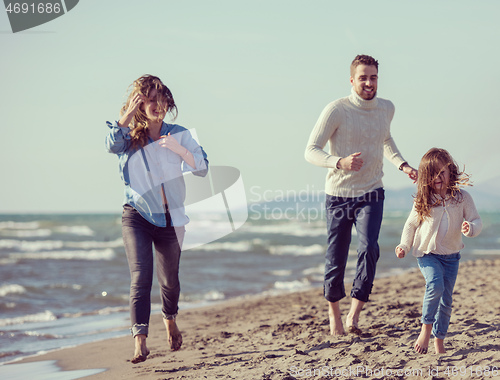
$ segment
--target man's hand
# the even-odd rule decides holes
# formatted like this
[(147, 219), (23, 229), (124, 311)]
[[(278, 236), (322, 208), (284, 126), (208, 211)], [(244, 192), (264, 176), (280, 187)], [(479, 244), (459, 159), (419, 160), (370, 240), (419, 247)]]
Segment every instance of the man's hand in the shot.
[(402, 171), (406, 174), (407, 174), (410, 179), (413, 180), (413, 183), (417, 183), (416, 182), (418, 178), (418, 171), (409, 165), (407, 164), (406, 164), (402, 167)]
[(362, 168), (363, 164), (363, 159), (359, 157), (361, 154), (361, 152), (356, 152), (358, 153), (354, 153), (349, 156), (340, 159), (337, 163), (337, 168), (340, 169), (354, 171), (358, 171)]

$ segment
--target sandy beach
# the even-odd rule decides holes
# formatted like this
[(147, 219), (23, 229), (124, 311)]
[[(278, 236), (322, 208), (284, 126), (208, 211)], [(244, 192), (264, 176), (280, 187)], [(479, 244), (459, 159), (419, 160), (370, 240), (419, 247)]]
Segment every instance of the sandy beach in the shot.
[[(412, 349), (420, 329), (421, 303), (425, 283), (419, 271), (415, 270), (399, 276), (376, 279), (370, 303), (366, 304), (360, 323), (363, 335), (329, 336), (327, 308), (321, 289), (317, 289), (271, 297), (255, 297), (230, 301), (204, 308), (181, 311), (177, 320), (185, 341), (180, 351), (172, 352), (168, 347), (166, 335), (160, 316), (153, 315), (148, 343), (151, 353), (146, 362), (134, 365), (129, 362), (133, 352), (133, 341), (131, 337), (118, 338), (55, 351), (3, 367), (17, 366), (21, 363), (54, 361), (64, 371), (100, 369), (105, 371), (85, 377), (95, 379), (289, 379), (311, 378), (316, 379), (344, 378), (401, 379), (432, 379), (451, 378), (478, 379), (500, 377), (500, 260), (479, 260), (461, 263), (454, 294), (453, 316), (445, 343), (447, 354), (435, 355), (431, 340), (430, 353), (421, 356)], [(67, 379), (82, 377), (76, 372), (58, 372)], [(340, 303), (345, 316), (351, 299), (347, 298)], [(32, 364), (32, 378), (37, 379), (36, 364)]]

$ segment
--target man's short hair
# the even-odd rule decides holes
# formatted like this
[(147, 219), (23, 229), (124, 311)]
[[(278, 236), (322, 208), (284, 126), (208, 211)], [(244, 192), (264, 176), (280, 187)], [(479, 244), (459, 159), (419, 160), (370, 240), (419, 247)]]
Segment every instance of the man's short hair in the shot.
[(370, 66), (371, 65), (375, 66), (378, 72), (378, 61), (372, 57), (367, 55), (357, 55), (352, 62), (350, 68), (351, 77), (353, 77), (357, 66), (361, 65), (361, 64)]

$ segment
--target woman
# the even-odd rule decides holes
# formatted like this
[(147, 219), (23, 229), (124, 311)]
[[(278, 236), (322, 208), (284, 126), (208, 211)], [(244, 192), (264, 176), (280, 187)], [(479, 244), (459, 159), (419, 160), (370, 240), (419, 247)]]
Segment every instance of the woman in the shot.
[(110, 132), (106, 139), (106, 146), (109, 152), (118, 155), (120, 172), (125, 185), (125, 198), (122, 219), (122, 233), (131, 276), (130, 303), (132, 334), (135, 340), (135, 351), (131, 363), (138, 363), (146, 360), (149, 353), (146, 343), (149, 330), (149, 322), (151, 307), (151, 290), (153, 278), (153, 244), (154, 246), (158, 280), (160, 288), (163, 320), (166, 328), (171, 349), (178, 350), (182, 343), (182, 336), (176, 324), (180, 286), (178, 277), (180, 253), (186, 225), (189, 220), (184, 212), (185, 187), (182, 173), (188, 171), (200, 176), (205, 176), (208, 170), (208, 162), (206, 154), (186, 129), (178, 125), (165, 123), (163, 120), (168, 112), (175, 118), (177, 114), (177, 108), (170, 90), (155, 76), (145, 75), (133, 82), (131, 92), (126, 103), (122, 108), (120, 120), (113, 123), (107, 122)]

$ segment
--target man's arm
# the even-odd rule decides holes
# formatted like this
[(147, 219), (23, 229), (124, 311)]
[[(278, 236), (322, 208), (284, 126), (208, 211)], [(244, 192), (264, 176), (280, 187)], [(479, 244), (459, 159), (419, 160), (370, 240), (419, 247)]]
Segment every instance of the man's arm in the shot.
[(328, 168), (336, 168), (339, 161), (343, 157), (340, 157), (329, 154), (323, 150), (327, 143), (338, 128), (341, 121), (339, 108), (336, 105), (334, 101), (325, 107), (317, 121), (310, 135), (305, 152), (305, 159), (309, 162), (315, 165)]

